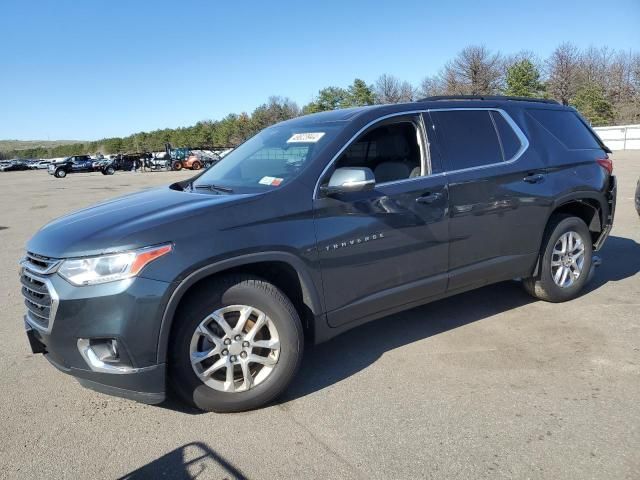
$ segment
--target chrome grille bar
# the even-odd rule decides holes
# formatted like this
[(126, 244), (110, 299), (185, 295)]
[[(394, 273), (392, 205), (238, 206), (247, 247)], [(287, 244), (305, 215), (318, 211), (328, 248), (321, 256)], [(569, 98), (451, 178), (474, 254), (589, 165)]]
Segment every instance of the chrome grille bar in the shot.
[[(27, 256), (21, 263), (21, 270), (20, 281), (22, 285), (21, 292), (24, 298), (24, 303), (27, 309), (26, 320), (31, 326), (48, 334), (51, 330), (59, 302), (59, 298), (51, 283), (50, 279), (34, 274), (30, 261)], [(48, 269), (57, 268), (59, 262), (58, 263), (49, 265)]]
[(20, 264), (27, 269), (35, 273), (44, 275), (52, 273), (57, 269), (62, 260), (58, 259), (52, 258), (39, 255), (29, 252), (28, 251), (20, 263)]

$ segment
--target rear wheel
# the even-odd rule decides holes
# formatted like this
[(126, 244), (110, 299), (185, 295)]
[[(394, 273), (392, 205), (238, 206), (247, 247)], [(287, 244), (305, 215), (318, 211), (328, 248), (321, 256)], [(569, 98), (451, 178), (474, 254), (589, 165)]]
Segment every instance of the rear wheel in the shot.
[(189, 300), (186, 306), (180, 309), (174, 320), (176, 327), (172, 335), (171, 355), (169, 368), (171, 385), (184, 401), (202, 410), (222, 412), (242, 411), (262, 406), (284, 391), (297, 371), (303, 353), (303, 335), (300, 319), (291, 302), (277, 287), (259, 278), (244, 276), (233, 276), (218, 279)]
[(177, 161), (179, 162), (174, 162), (172, 166), (174, 171), (180, 171), (182, 168), (183, 167), (181, 162)]
[(592, 264), (592, 255), (593, 251), (591, 235), (585, 222), (577, 217), (565, 215), (556, 215), (551, 219), (546, 231), (541, 250), (541, 257), (537, 276), (524, 279), (523, 284), (528, 293), (539, 299), (551, 302), (563, 302), (576, 297), (589, 279), (589, 274)]

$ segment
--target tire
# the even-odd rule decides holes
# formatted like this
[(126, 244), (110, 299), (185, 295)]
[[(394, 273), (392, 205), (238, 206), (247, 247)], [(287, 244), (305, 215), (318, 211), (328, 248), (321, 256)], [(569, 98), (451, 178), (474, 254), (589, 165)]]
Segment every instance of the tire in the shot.
[(202, 167), (201, 166), (200, 162), (196, 161), (194, 161), (192, 165), (192, 170), (198, 170)]
[[(523, 280), (523, 286), (528, 293), (541, 300), (557, 303), (571, 300), (577, 296), (589, 279), (589, 275), (592, 265), (592, 257), (593, 249), (591, 235), (587, 226), (583, 220), (577, 217), (563, 214), (552, 216), (546, 229), (541, 248), (541, 256), (537, 275)], [(567, 235), (579, 238), (584, 248), (582, 255), (582, 264), (577, 278), (573, 277), (574, 266), (565, 267), (563, 262), (570, 263), (570, 258), (564, 255), (554, 253), (554, 249), (562, 249), (562, 237), (567, 238)], [(561, 286), (554, 278), (560, 270), (560, 284), (565, 277), (565, 285)], [(571, 255), (579, 263), (580, 254)], [(562, 268), (568, 269), (566, 277), (562, 275)], [(568, 248), (568, 252), (578, 252), (580, 248), (574, 249)], [(571, 239), (566, 242), (571, 245)], [(574, 240), (574, 246), (579, 244)]]
[[(281, 394), (289, 384), (299, 368), (304, 346), (303, 329), (298, 315), (291, 301), (275, 286), (257, 277), (234, 275), (216, 279), (191, 296), (176, 314), (170, 342), (169, 380), (172, 391), (188, 404), (204, 411), (227, 412), (245, 411), (263, 406)], [(239, 325), (234, 320), (235, 310), (249, 306), (252, 312), (242, 331), (242, 338), (236, 340), (236, 332), (227, 336), (210, 315), (223, 309), (231, 309), (228, 313), (221, 313), (232, 329)], [(191, 359), (193, 354), (211, 352), (214, 345), (220, 353), (192, 366)], [(205, 370), (231, 361), (237, 362), (232, 369), (233, 380), (229, 383), (229, 370), (223, 365), (207, 377)], [(279, 350), (255, 347), (258, 342), (273, 342), (275, 337)], [(249, 337), (261, 318), (266, 322), (254, 338)], [(259, 355), (260, 363), (253, 363), (248, 359), (243, 366), (243, 358), (256, 358), (254, 354)], [(266, 359), (275, 364), (269, 366), (260, 364)], [(251, 377), (253, 384), (247, 388), (246, 377)], [(201, 324), (205, 324), (208, 334), (201, 333)], [(211, 342), (211, 332), (215, 332), (216, 344)], [(253, 371), (245, 375), (245, 366)]]
[(59, 169), (55, 171), (54, 176), (58, 178), (65, 178), (67, 174), (67, 172), (66, 171), (62, 169)]
[(172, 166), (172, 169), (176, 171), (180, 171), (182, 168), (183, 167), (181, 162), (174, 162)]
[(107, 167), (105, 171), (106, 175), (114, 175), (115, 173), (115, 169), (112, 167)]

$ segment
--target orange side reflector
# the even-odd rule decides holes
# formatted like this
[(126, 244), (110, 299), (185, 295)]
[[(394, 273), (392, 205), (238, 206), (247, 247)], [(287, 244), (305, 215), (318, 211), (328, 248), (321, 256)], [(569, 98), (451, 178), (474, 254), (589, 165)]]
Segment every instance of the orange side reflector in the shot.
[(172, 245), (164, 245), (159, 247), (148, 250), (137, 255), (135, 259), (132, 264), (130, 273), (133, 275), (137, 275), (145, 266), (154, 260), (172, 251)]

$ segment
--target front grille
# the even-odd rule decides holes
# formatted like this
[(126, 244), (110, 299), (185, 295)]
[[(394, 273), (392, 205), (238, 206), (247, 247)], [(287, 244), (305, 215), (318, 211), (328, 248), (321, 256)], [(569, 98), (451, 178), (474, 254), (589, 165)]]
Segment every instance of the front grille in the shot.
[(36, 276), (23, 267), (20, 279), (22, 287), (21, 291), (24, 298), (24, 303), (27, 309), (27, 320), (35, 327), (48, 332), (50, 331), (57, 306), (57, 296), (50, 283), (47, 279)]
[(28, 251), (22, 261), (22, 265), (26, 268), (33, 272), (43, 274), (47, 274), (52, 272), (58, 267), (62, 260), (43, 256), (39, 255), (29, 252)]

